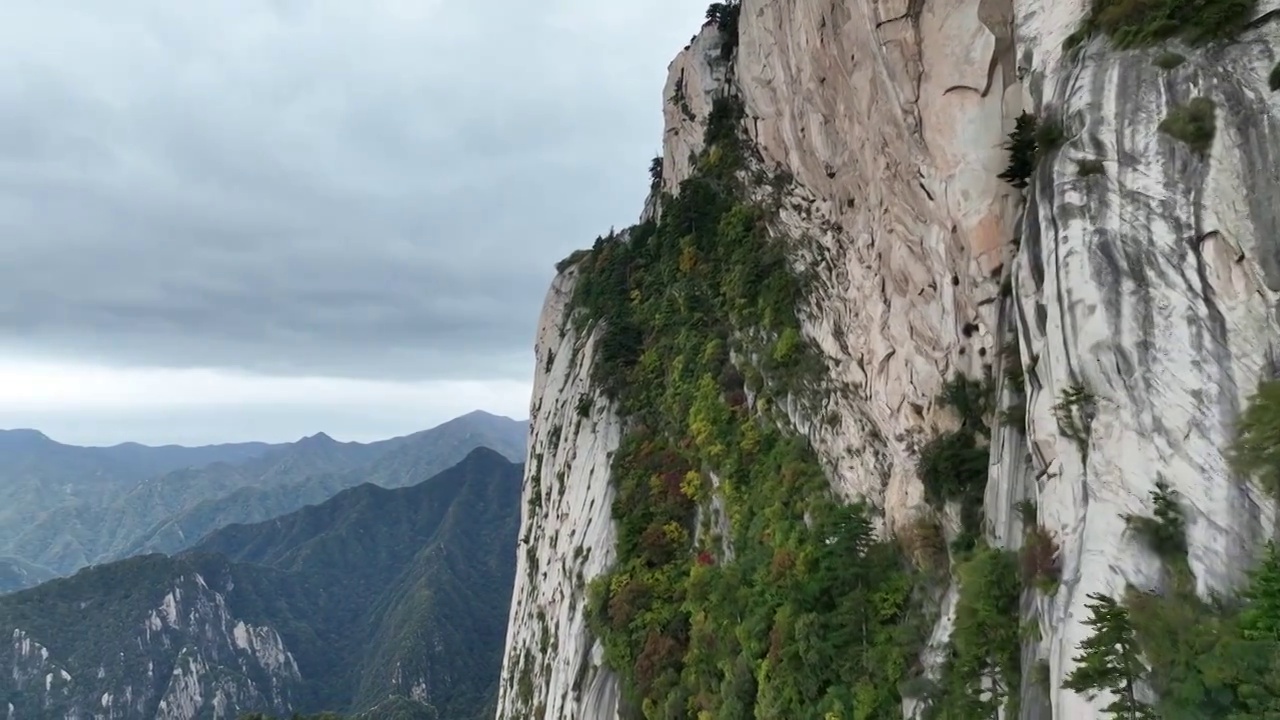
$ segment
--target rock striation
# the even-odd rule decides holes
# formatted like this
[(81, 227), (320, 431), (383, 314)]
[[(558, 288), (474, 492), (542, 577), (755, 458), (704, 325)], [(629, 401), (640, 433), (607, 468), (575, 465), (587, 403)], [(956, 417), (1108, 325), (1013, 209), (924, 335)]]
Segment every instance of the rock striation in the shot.
[[(1025, 660), (1049, 663), (1048, 692), (1024, 680), (1022, 718), (1104, 718), (1105, 697), (1090, 699), (1060, 687), (1082, 638), (1088, 593), (1156, 586), (1159, 563), (1125, 529), (1123, 514), (1151, 512), (1150, 493), (1161, 479), (1182, 495), (1187, 512), (1189, 561), (1201, 594), (1236, 587), (1275, 527), (1274, 506), (1257, 488), (1232, 475), (1224, 458), (1234, 420), (1258, 381), (1277, 375), (1280, 195), (1280, 96), (1267, 87), (1280, 33), (1265, 2), (1240, 40), (1222, 48), (1177, 48), (1186, 61), (1169, 70), (1153, 62), (1162, 49), (1119, 51), (1099, 35), (1068, 51), (1063, 44), (1089, 11), (1084, 0), (770, 0), (743, 0), (735, 52), (725, 59), (723, 33), (709, 23), (668, 67), (661, 189), (673, 193), (690, 173), (714, 96), (730, 91), (744, 101), (746, 130), (762, 160), (792, 179), (774, 228), (816, 280), (803, 314), (803, 331), (824, 355), (832, 384), (817, 413), (791, 408), (791, 420), (819, 452), (833, 489), (848, 500), (869, 500), (891, 535), (926, 509), (915, 462), (923, 442), (950, 421), (934, 400), (946, 379), (956, 374), (1002, 378), (1005, 363), (1020, 363), (1026, 378), (1025, 425), (994, 429), (984, 510), (989, 541), (1015, 550), (1021, 541), (1020, 500), (1035, 500), (1041, 525), (1059, 541), (1063, 578), (1052, 595), (1027, 599), (1023, 618), (1039, 620), (1043, 637), (1024, 649)], [(576, 336), (565, 312), (576, 272), (570, 267), (555, 280), (540, 322), (522, 541), (498, 717), (612, 718), (617, 690), (583, 621), (583, 582), (604, 571), (611, 558), (609, 458), (620, 437), (619, 420), (589, 383), (593, 338)], [(998, 178), (1010, 161), (1005, 141), (1023, 111), (1060, 123), (1062, 142), (1040, 161), (1025, 191)], [(1217, 107), (1217, 133), (1202, 153), (1158, 128), (1164, 119), (1197, 96)], [(1090, 398), (1082, 434), (1064, 430), (1054, 410), (1075, 390)], [(948, 595), (932, 641), (946, 642), (954, 597)], [(1017, 393), (1000, 380), (1002, 403)], [(652, 196), (644, 213), (662, 211)], [(1001, 351), (1016, 338), (1015, 356)]]

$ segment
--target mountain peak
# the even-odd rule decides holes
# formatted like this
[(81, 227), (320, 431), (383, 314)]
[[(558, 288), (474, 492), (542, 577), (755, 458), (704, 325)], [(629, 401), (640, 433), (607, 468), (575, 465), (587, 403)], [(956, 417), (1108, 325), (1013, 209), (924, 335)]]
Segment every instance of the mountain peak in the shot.
[(297, 444), (302, 445), (321, 446), (334, 445), (339, 443), (325, 432), (321, 431), (310, 436), (306, 436), (300, 439)]
[(477, 409), (459, 416), (459, 419), (493, 419), (514, 421), (514, 419), (506, 416), (494, 414), (481, 409)]
[(37, 430), (28, 428), (17, 428), (13, 429), (0, 429), (0, 446), (15, 447), (42, 444), (54, 444), (53, 440), (43, 433)]

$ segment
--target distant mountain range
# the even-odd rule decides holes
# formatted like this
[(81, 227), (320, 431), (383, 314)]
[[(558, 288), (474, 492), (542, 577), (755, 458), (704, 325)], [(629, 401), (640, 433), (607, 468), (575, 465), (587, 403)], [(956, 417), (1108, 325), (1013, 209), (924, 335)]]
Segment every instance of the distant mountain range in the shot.
[[(322, 467), (335, 477), (354, 471), (343, 464), (370, 462), (370, 477), (407, 486), (389, 489), (365, 481), (325, 501), (264, 522), (223, 526), (177, 557), (150, 554), (94, 567), (0, 598), (0, 631), (13, 639), (0, 656), (9, 670), (0, 679), (13, 718), (109, 717), (120, 720), (234, 718), (249, 711), (284, 716), (328, 710), (386, 720), (467, 720), (492, 717), (515, 560), (520, 511), (521, 466), (485, 447), (468, 450), (457, 464), (429, 478), (419, 477), (444, 450), (440, 434), (419, 433), (380, 453), (315, 437), (268, 462), (265, 455), (248, 462), (254, 471), (217, 476), (280, 483)], [(198, 476), (179, 475), (191, 481), (147, 491), (144, 496), (177, 508)], [(454, 449), (471, 442), (460, 435)]]
[(237, 463), (261, 456), (275, 447), (261, 442), (189, 448), (173, 446), (149, 447), (131, 443), (104, 448), (71, 446), (56, 442), (36, 430), (0, 430), (0, 547), (6, 547), (18, 533), (29, 526), (33, 517), (69, 502), (99, 503), (130, 488), (146, 478), (185, 468), (220, 462)]
[(190, 547), (208, 533), (228, 524), (265, 520), (329, 498), (341, 490), (368, 482), (392, 488), (415, 484), (456, 463), (477, 447), (489, 447), (512, 461), (524, 461), (528, 423), (477, 411), (416, 434), (368, 444), (339, 442), (322, 433), (288, 444), (250, 443), (193, 448), (145, 446), (131, 443), (107, 448), (87, 448), (60, 444), (33, 430), (0, 431), (0, 592), (13, 591), (91, 565), (151, 552), (174, 553)]

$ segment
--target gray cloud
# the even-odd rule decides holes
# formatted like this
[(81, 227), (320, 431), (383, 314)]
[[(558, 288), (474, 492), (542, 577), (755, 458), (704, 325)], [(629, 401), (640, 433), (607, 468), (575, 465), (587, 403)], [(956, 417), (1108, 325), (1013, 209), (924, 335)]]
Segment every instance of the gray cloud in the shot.
[(574, 0), (448, 3), (425, 0), (237, 0), (84, 2), (49, 0), (0, 7), (0, 235), (0, 347), (9, 352), (57, 353), (109, 363), (239, 368), (258, 372), (394, 378), (527, 377), (535, 318), (557, 259), (637, 215), (645, 189), (647, 160), (660, 143), (660, 92), (666, 64), (700, 22), (702, 7), (680, 0), (619, 4)]

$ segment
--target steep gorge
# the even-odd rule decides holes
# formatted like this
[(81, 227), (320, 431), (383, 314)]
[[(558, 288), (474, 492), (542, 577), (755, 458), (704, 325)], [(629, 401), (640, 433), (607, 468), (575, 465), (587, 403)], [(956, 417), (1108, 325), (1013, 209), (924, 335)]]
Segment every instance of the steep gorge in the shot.
[[(1051, 537), (1057, 546), (1056, 582), (1021, 588), (1014, 612), (1012, 650), (1021, 669), (1004, 717), (1101, 719), (1107, 701), (1063, 688), (1088, 629), (1090, 595), (1163, 586), (1162, 562), (1127, 529), (1125, 515), (1151, 515), (1158, 480), (1178, 494), (1186, 525), (1186, 561), (1200, 595), (1238, 589), (1275, 528), (1274, 504), (1259, 488), (1230, 472), (1225, 455), (1237, 417), (1259, 381), (1275, 375), (1277, 259), (1277, 95), (1268, 87), (1277, 35), (1271, 3), (1248, 9), (1251, 22), (1228, 43), (1137, 42), (1120, 22), (1079, 0), (949, 0), (927, 3), (815, 0), (747, 0), (702, 30), (668, 68), (663, 156), (638, 226), (564, 262), (542, 312), (520, 549), (498, 718), (610, 718), (642, 711), (655, 718), (697, 705), (711, 717), (734, 717), (734, 693), (753, 696), (757, 717), (779, 717), (793, 695), (836, 718), (925, 712), (902, 686), (957, 664), (956, 617), (974, 627), (958, 579), (1000, 565), (964, 536), (978, 531), (992, 548), (1019, 551), (1027, 538)], [(806, 632), (789, 608), (818, 609), (839, 583), (819, 540), (845, 532), (822, 497), (828, 486), (844, 502), (866, 501), (883, 550), (903, 546), (921, 577), (938, 574), (926, 531), (939, 519), (950, 542), (951, 570), (910, 592), (912, 605), (927, 608), (927, 643), (895, 580), (880, 580), (877, 599), (896, 598), (880, 623), (904, 651), (884, 660), (885, 678), (848, 677), (848, 696), (806, 697), (811, 688), (783, 685), (787, 641)], [(922, 482), (919, 460), (933, 438), (957, 429), (957, 417), (937, 399), (956, 376), (994, 380), (992, 426), (982, 432), (981, 526), (974, 526), (974, 488), (947, 493)], [(1011, 162), (1005, 142), (1023, 113), (1040, 119), (1040, 150), (1023, 190), (998, 177)], [(1201, 151), (1162, 122), (1183, 117), (1197, 97), (1212, 101), (1216, 133)], [(679, 688), (712, 686), (706, 670), (733, 653), (760, 658), (758, 666), (726, 666), (715, 698), (678, 697)], [(715, 622), (730, 601), (745, 608), (736, 650), (702, 645), (705, 636), (735, 632)], [(598, 607), (590, 585), (603, 575), (609, 602), (641, 583), (641, 612)], [(766, 256), (783, 247), (804, 292), (781, 289)], [(982, 677), (1012, 681), (1005, 658), (986, 658)], [(654, 620), (656, 597), (670, 599), (682, 618)], [(609, 668), (631, 649), (643, 647), (622, 677)], [(686, 497), (665, 498), (661, 480), (670, 475)], [(601, 638), (600, 615), (628, 621)], [(635, 660), (656, 669), (636, 688)], [(660, 625), (679, 637), (665, 651)], [(640, 698), (676, 697), (665, 709)], [(646, 526), (677, 527), (658, 538)]]

